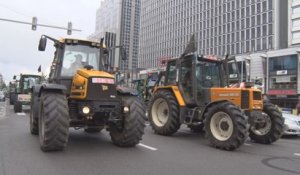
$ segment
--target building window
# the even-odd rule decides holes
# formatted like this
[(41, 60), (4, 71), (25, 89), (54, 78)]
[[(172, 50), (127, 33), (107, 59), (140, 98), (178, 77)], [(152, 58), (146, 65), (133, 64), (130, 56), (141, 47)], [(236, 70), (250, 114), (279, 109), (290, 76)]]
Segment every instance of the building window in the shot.
[(267, 11), (267, 1), (264, 1), (262, 4), (263, 11)]
[(246, 18), (246, 27), (249, 28), (250, 26), (250, 18)]
[(259, 37), (256, 41), (257, 51), (261, 50), (261, 42)]
[(293, 9), (293, 14), (297, 14), (300, 13), (300, 7), (299, 6), (294, 8)]
[(255, 5), (251, 5), (251, 9), (252, 15), (255, 15)]
[(300, 39), (300, 32), (293, 32), (293, 39)]
[(264, 25), (262, 28), (263, 32), (263, 36), (266, 36), (267, 34), (267, 25)]
[(271, 23), (273, 21), (273, 17), (272, 12), (271, 10), (268, 14), (269, 23)]
[(298, 56), (296, 55), (289, 55), (285, 56), (277, 57), (270, 58), (269, 63), (269, 69), (270, 71), (285, 70), (296, 70), (298, 63), (297, 65)]
[(299, 27), (300, 25), (300, 19), (297, 19), (293, 20), (293, 27)]
[(255, 16), (252, 16), (251, 19), (251, 26), (254, 27), (255, 25)]
[(255, 38), (256, 37), (255, 34), (255, 28), (251, 28), (251, 38)]
[(273, 0), (268, 0), (269, 11), (270, 10), (274, 9), (273, 8), (272, 6), (274, 6), (272, 4)]
[(268, 28), (269, 34), (270, 35), (274, 34), (273, 33), (273, 28), (272, 24), (269, 24), (268, 26), (269, 30)]
[(273, 47), (273, 37), (271, 36), (269, 37), (268, 38), (268, 49), (272, 49)]
[(267, 38), (263, 38), (262, 40), (262, 44), (263, 48), (261, 49), (266, 50), (267, 48)]
[(261, 23), (261, 16), (259, 15), (257, 15), (257, 25), (260, 25)]

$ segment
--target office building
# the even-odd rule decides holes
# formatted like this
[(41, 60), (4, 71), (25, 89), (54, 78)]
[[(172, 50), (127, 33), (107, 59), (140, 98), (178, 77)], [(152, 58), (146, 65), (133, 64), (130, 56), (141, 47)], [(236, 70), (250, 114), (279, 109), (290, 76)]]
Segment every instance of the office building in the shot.
[(122, 46), (126, 51), (127, 61), (121, 61), (121, 55), (120, 49), (114, 49), (115, 51), (114, 68), (124, 69), (131, 72), (135, 71), (137, 68), (138, 51), (139, 43), (138, 37), (139, 39), (140, 15), (140, 0), (103, 0), (100, 7), (97, 11), (96, 16), (96, 25), (95, 32), (88, 38), (91, 39), (98, 40), (102, 37), (107, 36), (112, 36), (107, 39), (107, 37), (105, 43), (110, 43), (109, 46), (113, 46), (110, 44), (113, 43), (117, 46)]

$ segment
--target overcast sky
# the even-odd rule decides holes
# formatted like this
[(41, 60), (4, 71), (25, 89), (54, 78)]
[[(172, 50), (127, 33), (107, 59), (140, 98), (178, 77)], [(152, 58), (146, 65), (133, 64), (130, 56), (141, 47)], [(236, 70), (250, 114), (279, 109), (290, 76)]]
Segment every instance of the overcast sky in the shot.
[(84, 39), (89, 35), (93, 33), (95, 29), (95, 17), (97, 8), (99, 8), (101, 0), (4, 0), (0, 2), (0, 18), (1, 18), (31, 22), (34, 15), (38, 18), (38, 23), (66, 27), (68, 22), (72, 22), (74, 28), (83, 30), (80, 32), (73, 32), (71, 36), (67, 35), (67, 31), (63, 30), (40, 27), (38, 26), (36, 31), (31, 31), (31, 25), (18, 24), (4, 21), (0, 21), (0, 71), (3, 75), (6, 83), (11, 80), (14, 74), (20, 74), (21, 72), (28, 73), (37, 73), (38, 66), (42, 64), (42, 70), (45, 70), (52, 62), (54, 50), (53, 43), (47, 41), (47, 48), (45, 52), (39, 52), (37, 49), (40, 36), (44, 34), (57, 38), (62, 37), (68, 37)]

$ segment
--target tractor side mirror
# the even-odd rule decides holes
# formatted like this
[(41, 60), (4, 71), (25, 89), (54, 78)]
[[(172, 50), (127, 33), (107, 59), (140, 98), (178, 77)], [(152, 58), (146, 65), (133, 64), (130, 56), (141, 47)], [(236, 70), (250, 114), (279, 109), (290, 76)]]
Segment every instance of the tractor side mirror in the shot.
[(16, 75), (14, 75), (13, 78), (13, 80), (16, 80)]
[(40, 38), (38, 49), (40, 51), (45, 51), (47, 42), (47, 38), (43, 36)]

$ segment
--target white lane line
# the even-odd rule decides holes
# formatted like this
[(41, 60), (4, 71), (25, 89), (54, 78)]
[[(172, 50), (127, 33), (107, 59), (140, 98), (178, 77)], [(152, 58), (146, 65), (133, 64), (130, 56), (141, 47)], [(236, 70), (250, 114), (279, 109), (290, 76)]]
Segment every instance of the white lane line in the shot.
[(295, 156), (300, 156), (300, 153), (294, 153)]
[(144, 144), (140, 143), (138, 145), (140, 146), (151, 150), (154, 151), (158, 150), (158, 149)]
[(243, 144), (246, 146), (253, 146), (251, 144), (245, 143)]
[(18, 113), (16, 114), (20, 116), (23, 115), (27, 115), (23, 112), (22, 113)]

